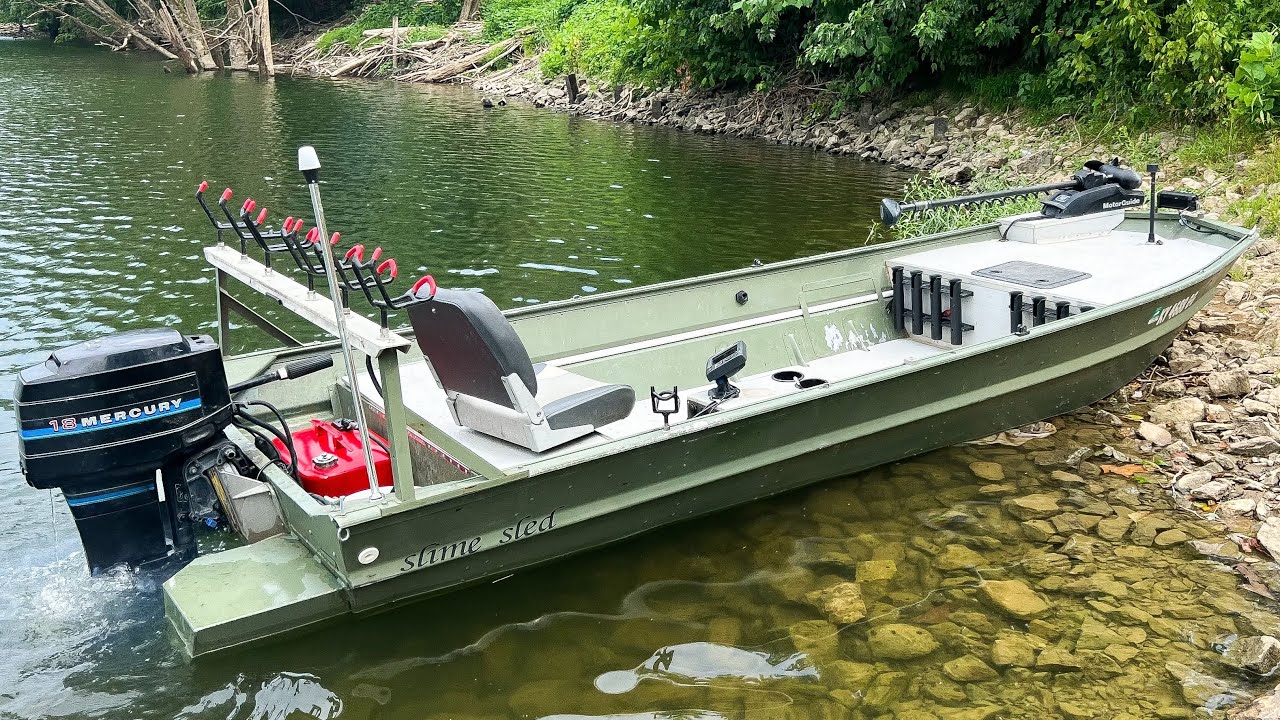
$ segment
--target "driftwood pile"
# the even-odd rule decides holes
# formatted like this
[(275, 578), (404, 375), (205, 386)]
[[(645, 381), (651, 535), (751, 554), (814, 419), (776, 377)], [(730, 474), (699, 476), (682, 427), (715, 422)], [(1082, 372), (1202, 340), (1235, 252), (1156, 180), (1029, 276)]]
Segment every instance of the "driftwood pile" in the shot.
[(118, 51), (132, 47), (155, 52), (169, 59), (180, 61), (190, 74), (225, 68), (242, 71), (255, 62), (264, 74), (274, 74), (270, 33), (269, 0), (228, 0), (226, 18), (218, 24), (208, 24), (198, 16), (195, 0), (128, 0), (134, 20), (126, 19), (104, 0), (35, 0), (36, 10), (32, 16), (48, 13), (75, 27), (92, 40)]
[(509, 38), (492, 44), (479, 41), (479, 23), (457, 23), (442, 37), (416, 42), (406, 42), (415, 29), (411, 27), (384, 28), (365, 31), (361, 43), (354, 50), (345, 44), (336, 42), (323, 53), (314, 41), (300, 48), (292, 59), (292, 71), (297, 74), (331, 77), (382, 77), (411, 82), (441, 83), (470, 81), (501, 64), (504, 68), (503, 73), (515, 71), (516, 66), (528, 69), (534, 60), (522, 57), (526, 38), (536, 30), (531, 27), (522, 29)]

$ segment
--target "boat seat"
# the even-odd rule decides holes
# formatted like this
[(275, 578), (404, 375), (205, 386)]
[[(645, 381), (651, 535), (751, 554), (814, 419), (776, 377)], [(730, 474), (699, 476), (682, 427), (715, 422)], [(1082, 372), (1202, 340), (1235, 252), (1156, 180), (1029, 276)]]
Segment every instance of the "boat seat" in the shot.
[(408, 312), (418, 343), (444, 392), (453, 418), (457, 424), (540, 453), (593, 432), (596, 428), (628, 417), (635, 405), (635, 391), (628, 385), (612, 384), (586, 389), (538, 401), (538, 373), (514, 328), (489, 297), (477, 292), (440, 289), (432, 301), (411, 306)]

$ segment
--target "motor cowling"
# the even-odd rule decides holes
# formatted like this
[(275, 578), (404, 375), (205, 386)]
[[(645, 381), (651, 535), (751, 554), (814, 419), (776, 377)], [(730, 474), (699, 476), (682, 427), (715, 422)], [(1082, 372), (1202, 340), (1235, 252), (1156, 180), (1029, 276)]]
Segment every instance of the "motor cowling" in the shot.
[(180, 466), (216, 441), (232, 417), (231, 399), (217, 343), (207, 336), (186, 336), (173, 329), (160, 328), (123, 332), (58, 349), (44, 363), (21, 370), (15, 393), (21, 465), (29, 485), (36, 488), (61, 488), (74, 517), (93, 573), (122, 563), (137, 567), (166, 558), (178, 549), (179, 523), (188, 520), (175, 512), (173, 502), (162, 504), (156, 471), (164, 480), (165, 494), (185, 495)]

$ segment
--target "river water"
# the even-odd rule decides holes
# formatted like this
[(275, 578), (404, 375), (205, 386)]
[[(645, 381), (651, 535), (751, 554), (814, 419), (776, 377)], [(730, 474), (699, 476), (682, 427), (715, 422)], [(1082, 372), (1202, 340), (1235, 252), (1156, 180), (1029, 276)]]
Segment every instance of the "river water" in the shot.
[[(898, 718), (1182, 717), (1216, 712), (1260, 689), (1255, 679), (1222, 665), (1219, 652), (1238, 636), (1278, 632), (1270, 606), (1240, 590), (1228, 569), (1188, 549), (1188, 539), (1213, 537), (1212, 530), (1171, 511), (1159, 486), (1057, 464), (1064, 449), (1123, 443), (1113, 428), (1086, 415), (1058, 420), (1059, 433), (1018, 446), (964, 446), (658, 532), (639, 540), (318, 633), (190, 664), (171, 644), (156, 588), (128, 575), (89, 579), (72, 523), (60, 498), (26, 487), (17, 465), (11, 401), (13, 374), (60, 345), (132, 327), (163, 325), (212, 332), (212, 282), (198, 255), (212, 233), (190, 197), (201, 178), (259, 199), (277, 217), (307, 211), (306, 194), (293, 167), (295, 146), (311, 142), (321, 152), (330, 225), (353, 240), (384, 246), (408, 276), (429, 270), (445, 285), (480, 288), (507, 307), (817, 253), (866, 242), (879, 196), (893, 194), (905, 178), (880, 166), (760, 143), (585, 121), (515, 106), (486, 111), (469, 91), (384, 84), (183, 76), (136, 57), (32, 42), (0, 42), (0, 323), (0, 717), (367, 718), (627, 717)], [(1035, 589), (1047, 608), (1033, 613), (994, 601), (979, 586), (992, 580)], [(849, 622), (850, 582), (866, 618)], [(237, 351), (265, 342), (244, 331)]]

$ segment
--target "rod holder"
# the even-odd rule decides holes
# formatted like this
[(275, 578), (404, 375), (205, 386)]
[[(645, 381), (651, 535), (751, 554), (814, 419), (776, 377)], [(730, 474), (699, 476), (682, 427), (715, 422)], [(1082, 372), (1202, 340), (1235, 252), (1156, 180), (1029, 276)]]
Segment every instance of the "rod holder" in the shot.
[(962, 345), (964, 327), (962, 313), (962, 280), (953, 278), (949, 283), (949, 301), (950, 344), (956, 346)]
[(1017, 333), (1021, 331), (1023, 327), (1024, 305), (1024, 300), (1023, 293), (1019, 291), (1012, 291), (1010, 295), (1010, 332)]
[(942, 339), (942, 278), (938, 275), (931, 275), (929, 284), (930, 290), (930, 338), (936, 341)]
[(1033, 327), (1040, 326), (1044, 324), (1046, 320), (1047, 300), (1044, 296), (1035, 296), (1032, 301), (1032, 305)]
[(914, 270), (910, 273), (911, 293), (912, 304), (911, 311), (912, 323), (911, 332), (915, 335), (919, 335), (923, 334), (923, 283), (922, 279), (923, 275), (922, 271)]
[(1055, 305), (1055, 319), (1060, 320), (1070, 317), (1070, 301), (1057, 301)]
[(896, 332), (903, 332), (905, 328), (905, 322), (904, 318), (905, 306), (904, 267), (896, 266), (891, 269), (891, 278), (892, 292), (890, 310), (892, 317), (893, 327)]

